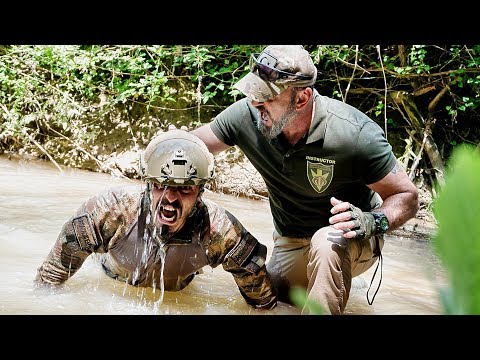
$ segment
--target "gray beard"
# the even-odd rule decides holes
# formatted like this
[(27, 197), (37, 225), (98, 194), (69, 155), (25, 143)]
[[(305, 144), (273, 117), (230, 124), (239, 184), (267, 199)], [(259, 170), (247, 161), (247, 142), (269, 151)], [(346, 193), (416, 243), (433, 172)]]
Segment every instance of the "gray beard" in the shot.
[(261, 132), (263, 136), (269, 140), (273, 140), (282, 132), (285, 127), (289, 125), (293, 118), (295, 117), (296, 113), (293, 107), (289, 106), (286, 111), (278, 120), (274, 121), (272, 119), (272, 124), (271, 128), (265, 127), (260, 118), (257, 121), (257, 129)]

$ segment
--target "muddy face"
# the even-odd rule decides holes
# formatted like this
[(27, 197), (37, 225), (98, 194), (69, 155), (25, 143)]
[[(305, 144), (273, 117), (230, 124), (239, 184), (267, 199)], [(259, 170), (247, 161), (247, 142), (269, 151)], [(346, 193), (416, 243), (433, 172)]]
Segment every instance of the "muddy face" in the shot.
[(156, 223), (168, 229), (168, 233), (172, 234), (178, 232), (185, 224), (188, 217), (194, 209), (195, 204), (200, 193), (200, 186), (163, 186), (159, 184), (155, 184), (153, 189), (154, 193), (154, 199), (155, 209), (159, 203), (159, 207), (156, 219)]

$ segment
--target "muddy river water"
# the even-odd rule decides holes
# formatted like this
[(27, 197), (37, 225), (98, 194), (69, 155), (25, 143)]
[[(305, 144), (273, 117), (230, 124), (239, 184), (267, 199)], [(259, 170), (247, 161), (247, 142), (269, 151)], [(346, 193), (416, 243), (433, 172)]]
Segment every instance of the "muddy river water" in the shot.
[[(0, 159), (0, 295), (0, 314), (125, 314), (174, 315), (178, 314), (221, 315), (250, 314), (295, 315), (300, 313), (295, 307), (282, 303), (274, 310), (267, 312), (258, 312), (249, 307), (242, 298), (231, 275), (220, 266), (214, 269), (208, 268), (181, 292), (166, 292), (162, 299), (159, 290), (132, 287), (107, 277), (100, 268), (98, 261), (94, 256), (90, 256), (79, 271), (59, 289), (35, 289), (33, 282), (36, 270), (50, 250), (62, 225), (73, 213), (84, 200), (110, 185), (131, 184), (131, 180), (107, 174), (64, 168), (62, 173), (51, 162), (8, 159), (2, 155)], [(383, 252), (383, 276), (381, 286), (372, 306), (368, 304), (366, 294), (375, 266), (355, 281), (345, 314), (364, 314), (429, 315), (442, 313), (439, 297), (439, 288), (446, 285), (445, 272), (431, 248), (428, 238), (422, 237), (409, 238), (396, 236), (387, 236)], [(247, 229), (268, 247), (267, 261), (270, 256), (273, 244), (271, 238), (273, 225), (267, 201), (241, 198), (207, 191), (205, 196), (219, 203), (241, 220)], [(369, 294), (370, 299), (375, 287), (373, 284)], [(374, 285), (380, 277), (377, 273)]]

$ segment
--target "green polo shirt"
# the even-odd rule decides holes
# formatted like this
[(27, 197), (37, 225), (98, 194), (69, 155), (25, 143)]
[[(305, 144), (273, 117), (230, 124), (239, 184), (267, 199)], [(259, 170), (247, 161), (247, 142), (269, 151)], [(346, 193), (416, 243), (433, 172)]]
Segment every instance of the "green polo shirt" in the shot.
[(251, 105), (251, 101), (247, 98), (239, 100), (217, 115), (211, 125), (211, 129), (220, 140), (229, 145), (236, 145), (240, 148), (262, 176), (267, 186), (275, 229), (283, 236), (300, 237), (311, 237), (319, 228), (329, 225), (328, 219), (332, 216), (330, 200), (332, 196), (340, 200), (349, 202), (367, 212), (377, 205), (374, 192), (365, 185), (379, 181), (395, 166), (396, 159), (381, 127), (357, 109), (343, 102), (323, 96), (314, 91), (315, 101), (315, 113), (309, 132), (293, 147), (288, 144), (282, 134), (270, 142), (257, 130), (256, 122), (259, 118), (259, 112)]

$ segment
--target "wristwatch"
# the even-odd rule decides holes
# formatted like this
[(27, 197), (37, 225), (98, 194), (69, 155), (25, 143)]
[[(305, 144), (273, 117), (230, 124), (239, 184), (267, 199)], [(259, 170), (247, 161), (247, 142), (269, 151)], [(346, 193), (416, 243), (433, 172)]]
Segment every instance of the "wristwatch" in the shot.
[(381, 212), (376, 212), (372, 211), (371, 214), (373, 215), (375, 222), (375, 234), (382, 234), (386, 232), (389, 228), (389, 221), (387, 217)]

